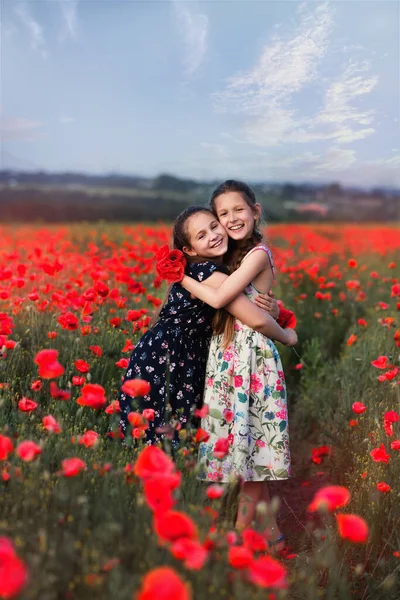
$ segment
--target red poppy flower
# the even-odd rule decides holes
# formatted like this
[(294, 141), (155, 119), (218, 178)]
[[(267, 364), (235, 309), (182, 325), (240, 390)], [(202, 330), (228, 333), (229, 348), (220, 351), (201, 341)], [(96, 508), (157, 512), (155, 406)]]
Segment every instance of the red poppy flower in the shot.
[(119, 400), (114, 400), (105, 408), (105, 412), (108, 414), (113, 414), (121, 412)]
[(267, 550), (267, 545), (265, 537), (253, 529), (251, 528), (246, 528), (243, 533), (243, 542), (245, 546), (249, 548), (253, 552), (262, 552)]
[(85, 445), (85, 447), (90, 448), (94, 447), (97, 444), (99, 435), (94, 431), (92, 430), (88, 430), (79, 438), (79, 442), (81, 445)]
[(0, 435), (0, 460), (7, 460), (9, 454), (13, 452), (13, 447), (12, 442), (10, 438), (1, 434)]
[(87, 373), (90, 369), (90, 364), (86, 362), (82, 359), (79, 359), (74, 362), (75, 369), (76, 368), (79, 372), (83, 373)]
[(367, 408), (365, 405), (360, 402), (354, 402), (352, 406), (352, 410), (357, 414), (362, 414)]
[(209, 406), (206, 404), (204, 404), (200, 409), (196, 409), (194, 413), (195, 417), (197, 417), (201, 419), (206, 417), (208, 415), (209, 411)]
[(381, 493), (386, 493), (390, 492), (391, 488), (391, 486), (384, 482), (379, 482), (376, 487), (377, 487), (378, 491), (383, 492)]
[(343, 538), (355, 543), (367, 543), (369, 532), (367, 522), (357, 515), (351, 514), (337, 514), (336, 517), (339, 535)]
[(23, 412), (30, 412), (34, 411), (37, 407), (38, 403), (28, 398), (24, 397), (18, 402), (18, 409)]
[(115, 317), (111, 319), (110, 318), (109, 322), (112, 327), (117, 328), (121, 325), (122, 319), (119, 317)]
[(357, 322), (360, 326), (364, 327), (367, 327), (367, 321), (365, 319), (360, 318), (360, 320), (359, 318)]
[(396, 450), (400, 450), (400, 440), (395, 440), (391, 442), (391, 449)]
[(125, 381), (121, 388), (124, 393), (131, 397), (142, 397), (146, 395), (150, 392), (151, 387), (149, 382), (145, 380), (141, 379), (132, 379)]
[(22, 442), (17, 446), (16, 451), (17, 455), (23, 460), (27, 462), (31, 461), (41, 454), (41, 450), (40, 446), (33, 442), (28, 440)]
[(21, 591), (27, 582), (28, 576), (28, 572), (26, 567), (22, 560), (19, 559), (15, 552), (14, 546), (11, 540), (5, 537), (0, 537), (0, 598), (9, 599), (16, 597)]
[(400, 297), (400, 283), (396, 283), (392, 286), (391, 291), (391, 296), (392, 298), (396, 297)]
[(241, 546), (231, 546), (228, 551), (228, 559), (229, 563), (233, 568), (238, 569), (244, 569), (248, 568), (251, 563), (253, 559), (252, 553), (248, 547), (243, 545)]
[(195, 524), (189, 516), (182, 512), (169, 510), (160, 514), (155, 514), (154, 527), (157, 534), (161, 540), (172, 542), (182, 538), (197, 539), (197, 529)]
[(120, 360), (115, 363), (115, 365), (119, 368), (127, 369), (129, 362), (127, 358), (121, 358)]
[(322, 460), (322, 457), (326, 456), (330, 456), (331, 452), (332, 454), (332, 449), (328, 446), (320, 446), (316, 448), (312, 448), (312, 452), (311, 459), (315, 464), (321, 464)]
[(198, 428), (196, 432), (195, 441), (195, 443), (207, 442), (208, 441), (210, 437), (209, 433), (202, 429), (203, 428)]
[(350, 493), (347, 488), (340, 486), (327, 486), (317, 491), (308, 509), (310, 512), (314, 512), (322, 508), (323, 508), (331, 512), (340, 507), (346, 506), (350, 500)]
[(73, 331), (77, 329), (79, 325), (79, 321), (77, 317), (72, 313), (71, 312), (67, 312), (64, 314), (59, 316), (58, 321), (58, 322), (62, 327), (64, 329), (71, 331)]
[(78, 386), (80, 386), (84, 384), (86, 380), (85, 379), (84, 377), (80, 376), (74, 376), (73, 375), (72, 380), (73, 385)]
[(72, 477), (78, 475), (81, 471), (86, 470), (86, 464), (82, 459), (75, 457), (70, 458), (62, 460), (62, 475), (66, 477)]
[(230, 446), (229, 439), (227, 438), (219, 438), (215, 444), (214, 447), (213, 452), (213, 456), (217, 458), (217, 459), (221, 459), (223, 458), (228, 454)]
[(33, 391), (40, 391), (41, 387), (42, 389), (43, 384), (41, 380), (36, 380), (31, 383), (31, 386), (30, 386)]
[(163, 512), (169, 511), (174, 507), (175, 502), (172, 496), (172, 490), (169, 481), (158, 478), (144, 480), (144, 493), (148, 506), (155, 512), (159, 514)]
[(58, 355), (58, 351), (49, 349), (50, 350), (43, 350), (36, 354), (34, 361), (39, 367), (38, 371), (40, 376), (44, 379), (50, 379), (60, 377), (64, 372), (64, 368), (57, 360)]
[(154, 421), (155, 414), (155, 410), (150, 408), (146, 409), (144, 409), (142, 415), (143, 413), (143, 417), (148, 421)]
[(183, 253), (179, 250), (169, 250), (168, 245), (164, 245), (156, 254), (156, 269), (158, 276), (166, 280), (171, 283), (181, 281), (185, 273), (186, 259)]
[(208, 554), (206, 549), (199, 541), (187, 538), (180, 538), (173, 543), (170, 548), (171, 553), (176, 559), (184, 561), (185, 568), (198, 570), (202, 568), (207, 558)]
[(387, 464), (388, 464), (390, 459), (390, 456), (391, 455), (387, 454), (385, 447), (383, 443), (381, 443), (379, 447), (380, 448), (373, 449), (370, 453), (371, 458), (376, 462), (383, 462)]
[(95, 356), (101, 357), (103, 352), (101, 347), (97, 345), (90, 345), (89, 348)]
[(43, 427), (47, 430), (47, 431), (52, 432), (57, 434), (61, 432), (61, 427), (54, 417), (52, 415), (48, 415), (42, 418)]
[(347, 346), (350, 346), (357, 342), (358, 339), (356, 335), (355, 334), (351, 334), (348, 339), (347, 342)]
[(162, 477), (175, 472), (175, 465), (168, 455), (162, 450), (156, 446), (148, 446), (142, 450), (137, 459), (135, 464), (134, 471), (139, 478), (144, 479), (160, 476)]
[(127, 339), (125, 343), (124, 348), (120, 351), (124, 353), (127, 352), (132, 351), (135, 347), (130, 339)]
[(224, 486), (216, 484), (212, 484), (207, 488), (206, 493), (207, 497), (211, 499), (218, 499), (224, 494), (225, 490)]
[(108, 286), (102, 282), (101, 281), (97, 281), (94, 286), (95, 291), (102, 297), (104, 298), (107, 297), (110, 291)]
[(143, 577), (142, 586), (137, 595), (136, 600), (154, 600), (155, 597), (161, 600), (192, 600), (192, 595), (189, 587), (179, 576), (174, 569), (165, 566), (152, 569)]
[(277, 323), (283, 328), (290, 328), (295, 329), (296, 327), (297, 322), (295, 314), (291, 311), (283, 307), (280, 307), (280, 310), (279, 315), (277, 319)]
[(287, 587), (287, 569), (279, 562), (270, 556), (267, 556), (254, 560), (249, 567), (249, 579), (255, 584), (264, 588), (268, 588), (283, 589)]
[(136, 310), (128, 310), (126, 318), (127, 321), (136, 321), (140, 319), (142, 315), (140, 311)]
[(75, 401), (80, 405), (84, 406), (88, 406), (94, 409), (98, 409), (102, 408), (107, 401), (105, 396), (105, 392), (104, 388), (100, 385), (96, 384), (87, 384), (81, 389), (82, 396)]
[(386, 356), (379, 356), (379, 357), (370, 363), (376, 368), (383, 369), (387, 368), (388, 357)]
[(391, 437), (393, 434), (394, 433), (393, 426), (392, 422), (386, 419), (384, 419), (383, 426), (384, 424), (384, 429), (387, 436)]
[(50, 383), (50, 393), (53, 398), (64, 401), (67, 400), (71, 397), (71, 392), (58, 388), (57, 383), (53, 381), (51, 382)]
[(147, 420), (144, 418), (143, 414), (133, 411), (128, 414), (128, 421), (133, 426), (131, 427), (138, 428), (144, 431), (144, 430), (148, 429), (149, 425)]

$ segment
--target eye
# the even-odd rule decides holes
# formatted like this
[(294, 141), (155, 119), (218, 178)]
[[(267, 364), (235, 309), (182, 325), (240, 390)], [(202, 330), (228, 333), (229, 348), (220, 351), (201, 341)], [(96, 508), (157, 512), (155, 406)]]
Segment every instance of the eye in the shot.
[(200, 234), (198, 237), (198, 239), (202, 239), (204, 236), (204, 234)]
[(217, 228), (218, 226), (218, 224), (217, 223), (213, 223), (211, 227), (213, 229)]
[(226, 215), (226, 212), (222, 212), (222, 214), (221, 212), (219, 216), (222, 217)]

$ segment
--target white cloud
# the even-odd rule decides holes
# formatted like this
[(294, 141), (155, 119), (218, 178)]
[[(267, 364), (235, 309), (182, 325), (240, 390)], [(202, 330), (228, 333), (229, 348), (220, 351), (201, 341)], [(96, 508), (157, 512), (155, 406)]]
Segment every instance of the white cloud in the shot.
[(318, 63), (327, 51), (329, 35), (332, 27), (333, 15), (331, 5), (325, 2), (312, 11), (307, 11), (303, 4), (299, 6), (300, 24), (297, 31), (293, 35), (285, 34), (279, 27), (278, 32), (263, 49), (256, 65), (247, 73), (239, 74), (228, 79), (227, 89), (220, 93), (215, 94), (216, 108), (223, 110), (231, 109), (249, 114), (259, 114), (272, 105), (287, 103), (291, 96), (316, 78), (317, 72), (316, 68)]
[(43, 58), (47, 58), (47, 53), (44, 48), (45, 46), (45, 40), (43, 34), (43, 30), (39, 23), (34, 19), (30, 12), (26, 3), (19, 3), (14, 9), (14, 11), (17, 16), (22, 24), (28, 31), (30, 38), (30, 42), (31, 48), (41, 54)]
[[(319, 68), (327, 55), (334, 14), (331, 4), (325, 3), (316, 6), (313, 2), (299, 6), (300, 22), (297, 29), (291, 33), (285, 33), (282, 27), (277, 28), (270, 42), (265, 45), (255, 66), (247, 72), (228, 78), (226, 89), (214, 95), (215, 110), (242, 114), (237, 141), (267, 148), (287, 144), (302, 144), (315, 141), (331, 141), (337, 144), (345, 144), (362, 139), (374, 133), (373, 123), (374, 111), (356, 107), (361, 96), (371, 93), (379, 79), (369, 73), (370, 67), (366, 61), (348, 61), (339, 75), (332, 79), (320, 79)], [(313, 84), (317, 84), (313, 97), (323, 96), (321, 105), (315, 108), (312, 115), (302, 115), (296, 102), (298, 93)]]
[(70, 123), (75, 121), (75, 119), (74, 117), (66, 116), (61, 116), (60, 118), (60, 122), (63, 124)]
[(208, 17), (204, 14), (194, 11), (192, 7), (194, 3), (190, 3), (191, 7), (190, 10), (185, 2), (178, 0), (172, 0), (177, 20), (177, 26), (182, 37), (185, 47), (184, 63), (186, 74), (189, 76), (193, 75), (200, 66), (203, 60), (207, 50), (208, 26)]
[(78, 20), (77, 7), (78, 9), (79, 0), (58, 0), (63, 20), (64, 30), (62, 33), (62, 39), (65, 39), (66, 37), (75, 38), (77, 34)]
[(43, 137), (43, 133), (40, 129), (42, 125), (42, 122), (27, 119), (20, 117), (15, 117), (11, 118), (1, 118), (0, 125), (1, 136), (4, 141), (10, 141), (14, 140), (25, 141), (33, 141)]

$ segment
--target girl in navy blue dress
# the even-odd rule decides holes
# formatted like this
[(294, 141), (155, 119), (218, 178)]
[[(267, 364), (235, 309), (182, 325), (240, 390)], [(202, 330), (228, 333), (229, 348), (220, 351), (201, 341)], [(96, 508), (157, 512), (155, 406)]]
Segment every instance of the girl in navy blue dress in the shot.
[[(121, 391), (119, 397), (121, 413), (120, 423), (121, 431), (124, 435), (128, 433), (128, 415), (131, 410), (143, 411), (149, 407), (155, 411), (154, 420), (150, 422), (146, 434), (148, 443), (155, 443), (161, 440), (168, 423), (175, 422), (179, 427), (185, 427), (196, 408), (201, 406), (205, 379), (205, 372), (215, 309), (193, 297), (178, 283), (174, 283), (170, 289), (167, 300), (160, 312), (156, 323), (140, 339), (131, 356), (124, 380), (141, 379), (148, 381), (151, 386), (149, 393), (141, 398), (132, 398)], [(227, 273), (221, 262), (228, 245), (228, 236), (212, 212), (205, 207), (192, 206), (185, 210), (175, 221), (173, 231), (174, 248), (181, 250), (187, 258), (186, 274), (201, 282), (209, 278), (217, 271)], [(259, 308), (241, 293), (226, 309), (245, 324), (282, 343), (288, 343), (287, 334), (270, 315)], [(185, 254), (189, 249), (191, 256)]]

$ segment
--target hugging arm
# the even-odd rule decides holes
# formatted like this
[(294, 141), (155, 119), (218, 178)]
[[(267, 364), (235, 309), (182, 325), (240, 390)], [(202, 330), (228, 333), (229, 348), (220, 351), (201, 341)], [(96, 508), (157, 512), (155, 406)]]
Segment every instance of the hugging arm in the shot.
[[(282, 329), (270, 315), (260, 309), (243, 294), (239, 294), (234, 301), (228, 304), (225, 308), (236, 318), (249, 327), (258, 331), (269, 338), (280, 342), (286, 345), (294, 345), (297, 341), (297, 337), (293, 329)], [(210, 284), (210, 288), (214, 290), (213, 285), (218, 286), (228, 277), (224, 274), (219, 272), (214, 274), (207, 280)]]
[(215, 274), (208, 278), (206, 283), (201, 283), (190, 277), (185, 275), (180, 283), (187, 291), (207, 304), (217, 309), (225, 306), (234, 300), (249, 284), (262, 270), (267, 270), (270, 280), (268, 287), (272, 286), (273, 276), (269, 259), (265, 252), (253, 252), (242, 264), (239, 268), (216, 287), (212, 285), (210, 280)]

